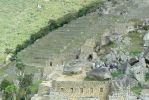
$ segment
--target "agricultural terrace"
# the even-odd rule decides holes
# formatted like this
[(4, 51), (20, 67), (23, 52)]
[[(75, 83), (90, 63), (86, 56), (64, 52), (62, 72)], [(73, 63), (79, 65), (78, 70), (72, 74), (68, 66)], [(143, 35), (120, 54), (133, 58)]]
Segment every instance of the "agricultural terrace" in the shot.
[(72, 13), (78, 12), (79, 10), (87, 5), (91, 4), (93, 2), (98, 2), (101, 0), (18, 0), (1, 0), (0, 3), (0, 8), (1, 6), (0, 13), (0, 24), (1, 22), (0, 29), (1, 30), (0, 33), (1, 37), (0, 38), (0, 62), (1, 62), (6, 58), (7, 54), (5, 52), (7, 51), (5, 50), (14, 51), (17, 45), (20, 44), (29, 39), (32, 34), (34, 34), (40, 30), (41, 28), (46, 26), (50, 20), (56, 20), (67, 14)]

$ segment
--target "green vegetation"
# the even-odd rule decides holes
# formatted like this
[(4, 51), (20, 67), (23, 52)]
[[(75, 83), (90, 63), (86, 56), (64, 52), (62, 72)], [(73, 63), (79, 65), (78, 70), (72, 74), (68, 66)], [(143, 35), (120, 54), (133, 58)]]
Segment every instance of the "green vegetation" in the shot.
[[(1, 8), (0, 13), (0, 23), (3, 23), (0, 27), (1, 32), (0, 43), (1, 48), (0, 49), (0, 56), (1, 54), (0, 60), (4, 60), (6, 58), (7, 54), (13, 51), (17, 51), (14, 53), (16, 53), (28, 46), (28, 45), (33, 43), (36, 39), (40, 38), (45, 35), (51, 30), (60, 26), (61, 26), (66, 23), (77, 17), (81, 16), (91, 11), (87, 9), (93, 8), (97, 6), (101, 0), (70, 0), (72, 1), (65, 0), (61, 1), (57, 0), (19, 0), (11, 0), (5, 1), (7, 0), (1, 0), (0, 3)], [(12, 50), (8, 52), (7, 53), (8, 50)], [(14, 48), (18, 47), (17, 48), (17, 49)]]
[(14, 83), (9, 81), (5, 79), (1, 82), (0, 87), (0, 91), (2, 91), (2, 96), (4, 100), (20, 100), (25, 98), (25, 100), (30, 100), (30, 96), (36, 93), (37, 93), (39, 85), (41, 82), (42, 81), (37, 81), (33, 83), (32, 82), (32, 77), (31, 79), (30, 75), (25, 75), (23, 79), (22, 77), (22, 80), (19, 81), (19, 86), (14, 85)]
[(35, 81), (29, 88), (29, 89), (32, 94), (36, 94), (38, 91), (39, 86), (42, 81)]
[(142, 29), (148, 31), (149, 29), (149, 25), (145, 25), (145, 27), (144, 25)]
[(109, 50), (107, 49), (114, 48), (116, 47), (116, 44), (113, 42), (111, 40), (108, 44), (103, 46), (103, 48)]
[(132, 31), (128, 33), (129, 38), (131, 39), (131, 43), (132, 43), (129, 51), (131, 51), (129, 53), (131, 54), (129, 55), (136, 56), (141, 53), (143, 49), (142, 44), (143, 46), (143, 35), (136, 31)]
[(142, 52), (142, 49), (138, 48), (135, 48), (130, 51), (130, 55), (135, 56), (136, 56)]
[(41, 83), (41, 79), (40, 81), (34, 81), (33, 83), (33, 74), (26, 74), (25, 72), (25, 68), (26, 66), (19, 60), (16, 61), (16, 66), (14, 66), (18, 69), (16, 71), (17, 75), (18, 76), (16, 76), (19, 83), (20, 84), (15, 84), (12, 82), (5, 79), (3, 80), (2, 81), (0, 85), (0, 91), (2, 91), (2, 95), (4, 100), (30, 100), (31, 96), (36, 93), (37, 93), (39, 84)]
[(14, 83), (9, 81), (5, 79), (3, 80), (2, 81), (0, 85), (0, 91), (4, 92), (3, 93), (2, 97), (3, 97), (4, 100), (16, 100), (13, 98), (16, 98), (16, 95), (15, 95), (17, 91), (17, 87), (13, 84)]
[(124, 75), (124, 73), (120, 70), (118, 70), (113, 72), (110, 74), (114, 77), (120, 77)]
[(5, 90), (5, 88), (10, 85), (11, 85), (11, 81), (10, 83), (9, 81), (4, 79), (1, 83), (0, 86), (0, 90)]
[(146, 74), (145, 81), (149, 81), (149, 72), (147, 73)]
[(98, 81), (98, 79), (94, 77), (90, 76), (86, 76), (84, 80), (87, 81)]
[(137, 85), (139, 86), (135, 86), (131, 88), (131, 91), (137, 95), (139, 95), (140, 94), (142, 89), (141, 86)]

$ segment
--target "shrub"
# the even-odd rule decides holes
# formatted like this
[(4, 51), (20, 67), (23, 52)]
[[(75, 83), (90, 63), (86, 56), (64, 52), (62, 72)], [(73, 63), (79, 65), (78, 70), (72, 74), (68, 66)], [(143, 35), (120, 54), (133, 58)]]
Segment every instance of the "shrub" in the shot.
[(149, 71), (147, 74), (146, 72), (145, 80), (148, 81), (149, 81)]
[(139, 95), (141, 93), (142, 87), (138, 85), (139, 86), (135, 86), (131, 88), (131, 91), (137, 95)]
[(123, 71), (119, 70), (113, 72), (110, 74), (114, 77), (120, 77), (124, 75)]
[(92, 76), (86, 76), (84, 80), (87, 81), (98, 81), (97, 78), (96, 78)]
[(1, 82), (0, 87), (1, 92), (3, 90), (5, 90), (5, 88), (12, 84), (12, 83), (5, 79)]

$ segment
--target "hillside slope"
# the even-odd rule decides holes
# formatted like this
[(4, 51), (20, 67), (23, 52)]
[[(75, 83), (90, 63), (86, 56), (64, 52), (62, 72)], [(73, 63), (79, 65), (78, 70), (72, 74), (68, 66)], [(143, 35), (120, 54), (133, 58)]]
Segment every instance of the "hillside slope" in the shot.
[(5, 54), (4, 53), (6, 49), (10, 49), (14, 50), (15, 48), (18, 44), (22, 44), (25, 41), (30, 38), (31, 34), (33, 34), (39, 31), (42, 27), (46, 26), (51, 19), (55, 20), (71, 12), (76, 12), (80, 9), (89, 4), (95, 1), (101, 1), (99, 0), (55, 0), (11, 0), (1, 0), (0, 3), (0, 8), (1, 6), (0, 13), (0, 36), (1, 34), (0, 41), (0, 61), (4, 60), (7, 55)]

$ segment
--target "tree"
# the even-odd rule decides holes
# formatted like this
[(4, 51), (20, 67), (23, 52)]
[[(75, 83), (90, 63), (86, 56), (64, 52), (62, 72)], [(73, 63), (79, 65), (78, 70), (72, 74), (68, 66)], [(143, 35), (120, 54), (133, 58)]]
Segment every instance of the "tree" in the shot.
[(9, 54), (13, 52), (13, 49), (6, 48), (5, 51), (6, 54)]
[(27, 89), (31, 84), (32, 86), (33, 80), (32, 82), (33, 76), (34, 75), (30, 74), (28, 75), (23, 75), (25, 76), (21, 79), (23, 80), (20, 80), (19, 84), (21, 88)]
[(12, 84), (13, 85), (10, 85), (5, 88), (5, 92), (7, 99), (14, 100), (16, 100), (16, 94), (17, 90), (16, 86)]
[(1, 82), (0, 87), (1, 92), (2, 91), (5, 90), (6, 87), (12, 84), (12, 83), (5, 79)]
[(25, 66), (18, 58), (16, 61), (16, 66), (15, 66), (19, 71), (18, 77), (19, 75), (19, 77), (23, 77), (24, 75)]
[(1, 92), (2, 90), (4, 100), (16, 100), (16, 86), (11, 82), (5, 79), (1, 82), (0, 86)]
[(32, 78), (33, 80), (33, 75), (31, 74), (27, 75), (25, 75), (21, 78), (19, 80), (19, 86), (20, 88), (19, 89), (20, 93), (19, 91), (19, 96), (20, 98), (19, 99), (27, 100), (30, 99), (30, 94), (29, 96), (30, 92), (30, 87), (33, 83)]

